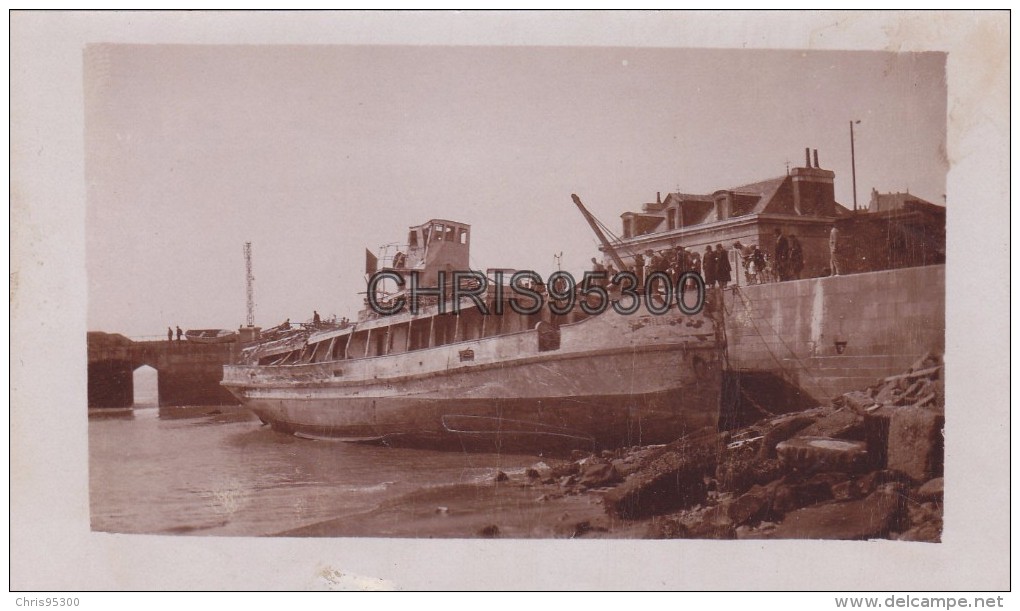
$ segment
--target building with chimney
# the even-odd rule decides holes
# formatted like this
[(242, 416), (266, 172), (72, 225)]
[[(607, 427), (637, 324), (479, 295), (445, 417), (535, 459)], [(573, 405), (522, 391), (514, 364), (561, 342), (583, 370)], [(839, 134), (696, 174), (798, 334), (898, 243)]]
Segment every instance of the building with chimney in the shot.
[(615, 248), (627, 265), (649, 250), (657, 252), (681, 246), (701, 254), (707, 245), (721, 244), (729, 251), (735, 283), (745, 284), (744, 269), (732, 247), (738, 242), (745, 247), (757, 246), (771, 257), (774, 253), (776, 228), (787, 236), (796, 235), (802, 246), (805, 261), (801, 279), (830, 275), (829, 235), (834, 224), (840, 229), (839, 252), (842, 273), (849, 273), (944, 262), (945, 236), (945, 209), (916, 198), (884, 198), (873, 192), (873, 209), (853, 211), (835, 201), (834, 172), (820, 167), (817, 150), (805, 149), (805, 166), (790, 169), (787, 175), (704, 194), (673, 192), (643, 205), (640, 211), (622, 213), (622, 234)]

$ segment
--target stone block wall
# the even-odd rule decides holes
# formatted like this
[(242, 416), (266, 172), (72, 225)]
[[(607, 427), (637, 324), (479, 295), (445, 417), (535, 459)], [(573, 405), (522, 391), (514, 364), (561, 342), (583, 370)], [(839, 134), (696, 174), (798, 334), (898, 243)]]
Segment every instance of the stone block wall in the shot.
[(943, 353), (945, 345), (945, 266), (929, 266), (739, 287), (725, 291), (726, 329), (730, 364), (736, 370), (773, 372), (802, 389), (820, 403), (834, 395), (871, 385), (877, 378), (900, 373), (927, 351)]

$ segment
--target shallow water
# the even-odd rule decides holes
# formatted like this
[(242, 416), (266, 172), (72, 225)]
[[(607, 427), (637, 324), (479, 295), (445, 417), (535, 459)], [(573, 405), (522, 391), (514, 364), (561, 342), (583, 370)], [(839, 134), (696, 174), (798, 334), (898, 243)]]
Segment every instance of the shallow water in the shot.
[(383, 447), (331, 441), (311, 441), (272, 431), (243, 409), (235, 407), (156, 408), (140, 406), (128, 411), (89, 414), (90, 501), (92, 529), (106, 532), (253, 536), (268, 535), (375, 509), (380, 503), (432, 486), (490, 481), (499, 469), (509, 473), (520, 472), (542, 459), (533, 455), (457, 452)]

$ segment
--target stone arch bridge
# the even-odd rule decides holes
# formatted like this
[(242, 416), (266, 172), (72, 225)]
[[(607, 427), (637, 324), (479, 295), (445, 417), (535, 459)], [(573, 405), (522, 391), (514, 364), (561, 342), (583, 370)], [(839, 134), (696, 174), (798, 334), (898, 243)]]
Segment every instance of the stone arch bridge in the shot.
[(158, 372), (158, 404), (162, 406), (238, 404), (237, 400), (220, 385), (223, 365), (232, 361), (237, 354), (237, 343), (201, 344), (184, 341), (134, 341), (122, 335), (90, 331), (87, 336), (88, 370), (88, 408), (130, 407), (134, 401), (133, 371), (146, 364)]

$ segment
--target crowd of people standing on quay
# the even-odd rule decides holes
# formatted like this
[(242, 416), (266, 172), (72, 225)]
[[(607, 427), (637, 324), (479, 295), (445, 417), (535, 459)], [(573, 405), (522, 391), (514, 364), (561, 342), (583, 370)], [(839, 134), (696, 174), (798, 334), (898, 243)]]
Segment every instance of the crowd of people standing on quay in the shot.
[[(804, 251), (798, 237), (792, 233), (787, 235), (780, 229), (775, 229), (772, 248), (767, 251), (754, 244), (746, 246), (737, 240), (729, 250), (721, 244), (705, 246), (703, 252), (681, 246), (658, 251), (650, 249), (634, 256), (633, 263), (624, 270), (616, 270), (612, 264), (604, 265), (592, 257), (593, 272), (605, 272), (610, 281), (619, 271), (630, 271), (636, 275), (638, 287), (643, 287), (647, 277), (656, 272), (665, 272), (675, 284), (683, 273), (693, 272), (702, 276), (706, 287), (725, 287), (734, 280), (733, 264), (742, 265), (747, 284), (759, 284), (800, 279), (804, 269)], [(837, 276), (840, 270), (835, 256), (838, 233), (834, 227), (830, 236), (831, 270)], [(691, 288), (689, 282), (682, 290)]]

